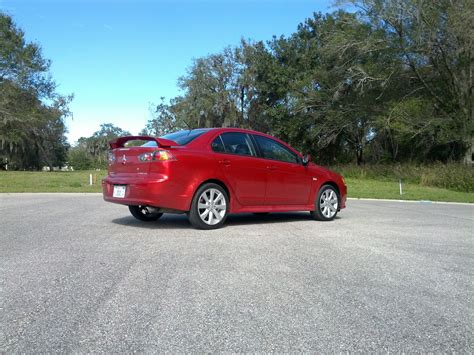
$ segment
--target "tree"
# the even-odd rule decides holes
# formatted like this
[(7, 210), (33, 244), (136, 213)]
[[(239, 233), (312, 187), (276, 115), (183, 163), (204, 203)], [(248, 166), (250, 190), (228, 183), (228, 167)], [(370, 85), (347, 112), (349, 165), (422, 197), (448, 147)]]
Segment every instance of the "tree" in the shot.
[[(388, 44), (410, 73), (414, 88), (402, 100), (422, 95), (429, 101), (432, 108), (432, 120), (428, 119), (424, 127), (427, 132), (436, 130), (436, 141), (432, 148), (443, 145), (449, 149), (461, 143), (466, 152), (465, 161), (472, 161), (474, 84), (473, 85), (474, 53), (474, 2), (467, 0), (452, 1), (444, 0), (423, 1), (419, 0), (402, 1), (390, 0), (363, 0), (352, 2), (359, 7), (361, 18), (385, 33)], [(416, 137), (423, 133), (416, 130)]]
[(68, 161), (69, 165), (73, 167), (76, 170), (88, 170), (94, 168), (94, 161), (92, 157), (84, 147), (79, 145), (71, 148), (68, 153)]
[(473, 54), (473, 2), (465, 0), (407, 0), (353, 0), (361, 11), (350, 13), (340, 10), (327, 15), (315, 14), (299, 25), (297, 31), (288, 37), (273, 37), (268, 43), (243, 41), (236, 47), (228, 47), (219, 53), (196, 59), (178, 83), (184, 94), (158, 106), (155, 124), (163, 132), (173, 129), (220, 126), (235, 126), (255, 129), (278, 136), (303, 152), (317, 153), (319, 161), (330, 163), (354, 161), (358, 164), (385, 161), (441, 161), (460, 160), (465, 152), (468, 159), (472, 156)]
[(152, 109), (152, 113), (155, 117), (149, 120), (148, 121), (144, 129), (139, 133), (142, 135), (157, 136), (161, 136), (165, 134), (169, 133), (178, 128), (175, 115), (172, 111), (172, 106), (165, 103), (165, 97), (160, 97), (161, 102)]
[[(288, 38), (282, 37), (273, 39), (268, 45), (273, 59), (267, 60), (265, 66), (257, 66), (257, 70), (259, 81), (256, 85), (264, 112), (271, 123), (272, 131), (303, 151), (318, 152), (323, 160), (330, 161), (346, 159), (347, 154), (351, 154), (360, 165), (364, 159), (364, 151), (373, 138), (373, 121), (383, 107), (383, 89), (390, 77), (390, 73), (385, 70), (386, 58), (374, 56), (372, 52), (354, 47), (350, 43), (360, 43), (366, 40), (371, 31), (371, 27), (359, 21), (355, 15), (341, 11), (326, 15), (316, 14), (298, 27), (298, 31)], [(376, 100), (380, 101), (377, 107), (372, 103)]]
[(61, 165), (65, 162), (68, 145), (65, 138), (66, 128), (64, 122), (64, 118), (69, 115), (68, 105), (73, 96), (63, 97), (55, 93), (55, 85), (48, 73), (50, 62), (43, 58), (40, 47), (34, 43), (27, 43), (24, 38), (24, 33), (16, 27), (12, 20), (7, 14), (0, 13), (0, 157), (5, 161), (9, 161), (9, 166), (24, 169), (38, 169), (45, 165)]
[(184, 96), (178, 101), (181, 107), (186, 106), (187, 118), (185, 122), (187, 126), (210, 127), (219, 126), (234, 126), (237, 120), (237, 112), (232, 91), (236, 73), (234, 53), (231, 48), (227, 48), (221, 53), (212, 55), (202, 58), (196, 59), (193, 64), (188, 70), (188, 74), (179, 78), (178, 85), (184, 92)]
[(75, 169), (94, 168), (105, 168), (107, 165), (107, 154), (110, 148), (109, 146), (109, 142), (119, 137), (131, 135), (131, 133), (120, 128), (110, 123), (100, 124), (100, 128), (98, 131), (94, 132), (92, 136), (79, 138), (75, 147), (73, 147), (69, 155), (70, 163)]

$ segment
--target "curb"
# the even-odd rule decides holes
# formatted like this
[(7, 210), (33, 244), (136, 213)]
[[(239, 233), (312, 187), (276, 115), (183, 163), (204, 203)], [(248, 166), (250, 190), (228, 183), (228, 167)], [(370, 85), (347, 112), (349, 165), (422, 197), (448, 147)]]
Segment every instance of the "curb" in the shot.
[(349, 197), (351, 198), (347, 198), (347, 200), (358, 201), (356, 200), (365, 201), (373, 201), (390, 202), (411, 203), (433, 204), (446, 204), (457, 205), (474, 206), (474, 203), (451, 202), (441, 201), (419, 200), (408, 200), (390, 199), (386, 199), (364, 198), (355, 198)]

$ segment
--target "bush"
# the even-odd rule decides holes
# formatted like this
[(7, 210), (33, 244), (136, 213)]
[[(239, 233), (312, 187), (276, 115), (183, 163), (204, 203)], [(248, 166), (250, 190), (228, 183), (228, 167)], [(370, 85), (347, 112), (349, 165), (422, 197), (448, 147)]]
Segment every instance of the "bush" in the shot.
[(73, 167), (76, 170), (87, 170), (92, 169), (93, 165), (93, 161), (85, 150), (85, 149), (74, 147), (69, 150), (68, 157), (68, 161), (69, 165)]

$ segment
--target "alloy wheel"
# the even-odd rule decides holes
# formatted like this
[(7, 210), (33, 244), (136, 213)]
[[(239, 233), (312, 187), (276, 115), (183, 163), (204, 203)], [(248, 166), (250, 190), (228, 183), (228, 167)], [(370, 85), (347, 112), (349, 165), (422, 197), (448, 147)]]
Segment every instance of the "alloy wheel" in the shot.
[(320, 197), (320, 210), (322, 214), (324, 217), (329, 219), (331, 218), (337, 213), (338, 209), (338, 198), (337, 194), (333, 189), (329, 188), (322, 192), (322, 193)]
[(223, 194), (218, 190), (214, 188), (209, 188), (202, 192), (198, 200), (198, 212), (200, 217), (202, 221), (208, 225), (216, 225), (225, 217), (226, 213), (226, 200)]

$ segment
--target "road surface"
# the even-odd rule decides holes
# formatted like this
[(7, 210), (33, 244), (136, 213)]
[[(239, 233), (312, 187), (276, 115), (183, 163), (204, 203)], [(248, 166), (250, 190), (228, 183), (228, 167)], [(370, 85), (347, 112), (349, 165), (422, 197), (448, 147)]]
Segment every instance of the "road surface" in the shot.
[(308, 213), (292, 213), (263, 216), (245, 215), (231, 216), (223, 230), (201, 231), (192, 228), (184, 215), (165, 215), (159, 222), (146, 223), (133, 220), (126, 207), (103, 202), (99, 194), (2, 194), (0, 198), (0, 353), (91, 352), (258, 352), (290, 352), (389, 351), (420, 352), (473, 351), (473, 249), (474, 206), (462, 205), (349, 200), (347, 207), (334, 222), (317, 222), (310, 219)]

